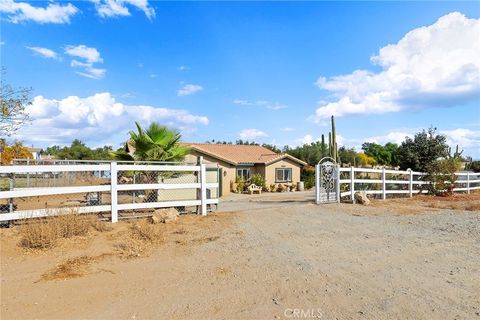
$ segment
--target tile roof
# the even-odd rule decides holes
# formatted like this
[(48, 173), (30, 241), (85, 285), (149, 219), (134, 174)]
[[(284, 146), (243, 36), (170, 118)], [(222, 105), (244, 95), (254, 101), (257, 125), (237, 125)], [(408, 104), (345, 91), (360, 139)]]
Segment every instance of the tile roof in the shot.
[(285, 153), (276, 153), (264, 147), (257, 145), (243, 145), (225, 144), (191, 143), (184, 143), (191, 148), (197, 151), (211, 156), (235, 165), (240, 164), (268, 164), (284, 158), (288, 158), (303, 165), (306, 165), (306, 163)]

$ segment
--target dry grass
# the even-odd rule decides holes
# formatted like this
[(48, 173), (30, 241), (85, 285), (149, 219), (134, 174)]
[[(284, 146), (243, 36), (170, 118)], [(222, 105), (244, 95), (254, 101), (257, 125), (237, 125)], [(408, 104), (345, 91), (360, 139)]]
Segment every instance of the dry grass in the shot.
[(69, 259), (57, 265), (52, 269), (46, 272), (42, 275), (42, 279), (47, 281), (52, 280), (62, 280), (74, 278), (81, 277), (91, 272), (91, 265), (96, 262), (110, 255), (111, 254), (103, 254), (96, 256), (91, 257), (85, 255)]
[(181, 228), (176, 230), (171, 233), (175, 234), (182, 235), (184, 234), (186, 234), (189, 232), (184, 228), (183, 227)]
[(108, 232), (113, 230), (113, 227), (111, 223), (109, 222), (102, 221), (98, 220), (96, 220), (92, 222), (92, 226), (96, 231), (101, 232)]
[(144, 256), (148, 255), (152, 248), (156, 245), (164, 241), (164, 234), (161, 225), (152, 224), (145, 220), (135, 223), (129, 228), (128, 232), (124, 233), (121, 241), (115, 245), (120, 256), (126, 259)]
[(472, 204), (468, 204), (465, 208), (465, 210), (470, 211), (479, 211), (480, 213), (480, 203), (470, 203)]
[(35, 219), (24, 221), (19, 230), (20, 240), (20, 246), (31, 249), (44, 249), (54, 247), (60, 239), (69, 238), (76, 236), (86, 236), (88, 233), (92, 224), (96, 218), (95, 216), (81, 215), (72, 210), (68, 210), (56, 215), (45, 218)]

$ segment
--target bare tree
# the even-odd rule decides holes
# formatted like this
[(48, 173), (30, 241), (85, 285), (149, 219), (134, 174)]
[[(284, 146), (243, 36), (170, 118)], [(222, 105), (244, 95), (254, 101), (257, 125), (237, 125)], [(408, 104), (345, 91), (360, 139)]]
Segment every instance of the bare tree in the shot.
[(25, 87), (14, 88), (10, 85), (5, 83), (4, 79), (5, 75), (5, 69), (2, 67), (0, 79), (0, 100), (1, 104), (0, 111), (0, 137), (10, 136), (14, 133), (29, 121), (29, 116), (25, 108), (32, 103), (30, 98), (31, 88), (23, 88)]

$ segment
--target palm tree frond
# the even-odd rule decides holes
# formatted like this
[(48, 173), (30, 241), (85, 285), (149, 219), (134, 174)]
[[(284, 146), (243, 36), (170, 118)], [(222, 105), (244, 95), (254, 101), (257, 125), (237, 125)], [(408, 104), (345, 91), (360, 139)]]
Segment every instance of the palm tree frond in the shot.
[(123, 151), (113, 151), (109, 153), (114, 157), (114, 159), (121, 161), (133, 161), (135, 160), (130, 154), (125, 151), (121, 150)]

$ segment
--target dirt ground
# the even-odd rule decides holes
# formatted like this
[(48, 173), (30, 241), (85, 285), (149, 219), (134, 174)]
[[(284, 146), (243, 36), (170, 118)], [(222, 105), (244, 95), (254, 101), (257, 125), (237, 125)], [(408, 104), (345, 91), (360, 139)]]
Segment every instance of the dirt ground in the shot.
[(19, 247), (18, 227), (1, 230), (1, 319), (301, 319), (480, 319), (480, 194), (450, 198), (415, 197), (411, 199), (374, 200), (369, 207), (350, 204), (313, 205), (310, 200), (313, 194), (293, 194), (250, 196), (236, 196), (221, 203), (219, 212), (203, 217), (187, 215), (170, 224), (155, 225), (163, 239), (138, 257), (128, 259), (118, 253), (118, 243), (132, 222), (120, 222), (112, 230), (101, 232), (92, 230), (88, 236), (65, 240), (52, 250), (28, 251)]

